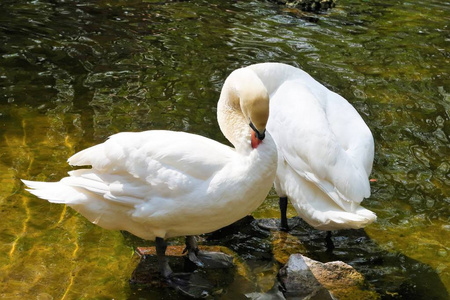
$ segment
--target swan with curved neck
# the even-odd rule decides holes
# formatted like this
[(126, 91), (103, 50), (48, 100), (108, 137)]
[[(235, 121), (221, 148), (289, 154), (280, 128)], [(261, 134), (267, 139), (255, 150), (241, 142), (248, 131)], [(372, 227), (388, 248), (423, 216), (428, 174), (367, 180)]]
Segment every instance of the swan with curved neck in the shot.
[(288, 229), (286, 214), (287, 200), (289, 198), (297, 212), (306, 222), (317, 229), (326, 230), (361, 228), (376, 220), (375, 214), (361, 206), (363, 199), (370, 196), (370, 185), (368, 177), (371, 173), (374, 155), (374, 141), (370, 130), (358, 113), (346, 99), (328, 89), (302, 70), (285, 64), (277, 63), (262, 63), (246, 67), (257, 74), (270, 96), (270, 116), (266, 128), (276, 142), (278, 150), (278, 163), (277, 174), (274, 186), (280, 198), (281, 218), (281, 228)]
[(92, 169), (80, 169), (69, 172), (69, 176), (53, 183), (22, 180), (34, 195), (54, 203), (63, 203), (75, 209), (92, 222), (106, 229), (125, 230), (143, 239), (155, 239), (161, 274), (168, 279), (173, 275), (164, 255), (166, 247), (165, 239), (178, 236), (189, 236), (186, 240), (189, 258), (196, 262), (197, 244), (192, 236), (210, 232), (231, 224), (255, 210), (263, 201), (270, 189), (276, 173), (277, 152), (275, 143), (265, 129), (269, 114), (269, 96), (265, 87), (253, 71), (246, 69), (241, 69), (233, 72), (225, 81), (218, 104), (218, 118), (221, 129), (228, 140), (234, 145), (234, 149), (201, 136), (180, 132), (154, 130), (135, 133), (129, 132), (115, 134), (106, 141), (77, 153), (67, 160), (70, 164), (76, 166), (90, 165)]

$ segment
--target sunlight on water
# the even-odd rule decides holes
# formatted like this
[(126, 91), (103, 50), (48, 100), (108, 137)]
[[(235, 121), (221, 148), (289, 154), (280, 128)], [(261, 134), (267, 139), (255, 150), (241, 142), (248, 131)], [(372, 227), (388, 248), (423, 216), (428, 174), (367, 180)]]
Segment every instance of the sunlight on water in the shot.
[[(69, 208), (40, 200), (24, 191), (20, 179), (57, 181), (72, 169), (65, 161), (74, 153), (104, 140), (115, 132), (160, 129), (188, 131), (227, 143), (217, 126), (216, 105), (222, 83), (230, 72), (239, 67), (257, 62), (278, 61), (301, 67), (329, 88), (347, 98), (360, 113), (374, 134), (376, 149), (371, 197), (363, 202), (365, 206), (378, 214), (378, 220), (363, 231), (333, 232), (336, 248), (332, 254), (327, 253), (323, 243), (323, 233), (305, 226), (291, 235), (237, 232), (230, 237), (205, 239), (204, 243), (224, 245), (237, 255), (239, 265), (221, 299), (240, 298), (246, 293), (267, 291), (273, 286), (280, 265), (290, 254), (299, 252), (322, 261), (341, 260), (350, 264), (363, 274), (382, 299), (445, 299), (450, 288), (450, 176), (450, 103), (448, 30), (450, 6), (444, 1), (369, 1), (341, 0), (335, 8), (317, 14), (307, 13), (265, 1), (167, 1), (1, 1), (0, 17), (0, 298), (11, 299), (148, 298), (175, 297), (165, 290), (147, 290), (128, 284), (139, 259), (134, 253), (135, 247), (153, 245), (124, 233), (104, 230), (92, 224)], [(265, 203), (253, 214), (257, 218), (275, 218), (279, 215), (276, 195), (271, 193)], [(290, 206), (289, 217), (296, 215)]]

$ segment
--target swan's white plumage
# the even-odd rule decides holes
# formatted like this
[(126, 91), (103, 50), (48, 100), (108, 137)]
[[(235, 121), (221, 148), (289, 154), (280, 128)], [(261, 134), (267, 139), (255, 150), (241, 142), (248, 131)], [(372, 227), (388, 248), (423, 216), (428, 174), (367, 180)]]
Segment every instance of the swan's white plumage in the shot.
[[(242, 69), (232, 73), (225, 82), (219, 102), (220, 127), (224, 129), (224, 133), (237, 149), (232, 148), (201, 136), (180, 132), (156, 130), (135, 133), (127, 132), (113, 135), (106, 142), (81, 151), (69, 158), (68, 163), (77, 166), (93, 166), (89, 169), (81, 169), (69, 172), (69, 176), (53, 183), (24, 181), (30, 192), (51, 202), (67, 204), (82, 214), (92, 222), (107, 229), (126, 230), (144, 239), (165, 238), (188, 235), (196, 235), (213, 231), (230, 224), (255, 210), (262, 202), (270, 189), (276, 173), (277, 152), (275, 144), (269, 134), (256, 149), (252, 149), (250, 142), (251, 132), (247, 119), (253, 118), (256, 124), (266, 124), (267, 117), (260, 119), (249, 107), (248, 114), (242, 112), (241, 108), (250, 103), (264, 102), (269, 108), (267, 91), (253, 72)], [(241, 95), (251, 99), (246, 102)], [(221, 107), (234, 108), (225, 111)]]
[(370, 186), (368, 177), (371, 172), (374, 154), (374, 144), (371, 132), (355, 109), (341, 96), (329, 90), (300, 69), (280, 63), (266, 63), (249, 66), (260, 78), (270, 94), (270, 114), (267, 128), (278, 146), (278, 167), (275, 187), (279, 196), (287, 196), (300, 216), (311, 225), (319, 229), (327, 230), (365, 227), (377, 218), (374, 213), (360, 206), (362, 200), (370, 196)]

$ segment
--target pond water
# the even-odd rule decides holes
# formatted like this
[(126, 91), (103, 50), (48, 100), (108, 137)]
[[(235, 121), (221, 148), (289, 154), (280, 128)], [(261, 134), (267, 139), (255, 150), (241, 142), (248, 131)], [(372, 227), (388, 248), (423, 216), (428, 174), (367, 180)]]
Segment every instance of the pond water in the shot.
[[(242, 299), (246, 293), (267, 291), (273, 286), (279, 265), (273, 257), (281, 244), (285, 254), (300, 252), (320, 261), (343, 260), (364, 274), (375, 293), (372, 298), (395, 299), (447, 299), (450, 288), (450, 67), (450, 3), (445, 1), (340, 0), (335, 8), (318, 14), (306, 13), (267, 1), (49, 1), (2, 0), (0, 7), (0, 299), (171, 299), (175, 295), (164, 289), (151, 290), (130, 284), (129, 279), (139, 261), (133, 250), (138, 246), (154, 245), (124, 233), (104, 230), (92, 224), (69, 208), (43, 201), (25, 192), (19, 178), (56, 182), (71, 169), (65, 162), (69, 156), (117, 132), (156, 129), (179, 130), (199, 134), (226, 143), (217, 125), (215, 108), (223, 81), (232, 70), (249, 64), (270, 61), (284, 62), (304, 69), (326, 86), (347, 98), (360, 113), (374, 134), (376, 147), (371, 198), (364, 200), (364, 206), (378, 214), (378, 221), (363, 230), (333, 232), (336, 249), (328, 253), (322, 242), (325, 233), (304, 226), (282, 239), (277, 232), (248, 236), (237, 229), (230, 237), (205, 239), (205, 243), (223, 245), (235, 252), (247, 271), (246, 275), (234, 276), (233, 283), (215, 296), (220, 299)], [(277, 199), (272, 192), (254, 218), (278, 217)], [(171, 244), (181, 244), (182, 240), (174, 239)]]

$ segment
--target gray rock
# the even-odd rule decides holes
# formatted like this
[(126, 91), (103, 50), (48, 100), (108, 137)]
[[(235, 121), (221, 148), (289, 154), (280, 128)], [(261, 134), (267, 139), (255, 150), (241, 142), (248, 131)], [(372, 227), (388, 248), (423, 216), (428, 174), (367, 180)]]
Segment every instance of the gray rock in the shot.
[(279, 278), (284, 290), (284, 296), (288, 299), (315, 299), (319, 300), (334, 299), (328, 290), (321, 285), (309, 268), (305, 261), (304, 257), (300, 254), (294, 254), (290, 256), (288, 263), (279, 271)]
[(322, 263), (311, 259), (300, 254), (292, 254), (284, 267), (280, 271), (278, 276), (281, 283), (285, 289), (284, 296), (288, 299), (380, 299), (380, 296), (371, 285), (366, 282), (364, 276), (357, 271), (351, 266), (341, 261), (335, 261), (326, 263)]

